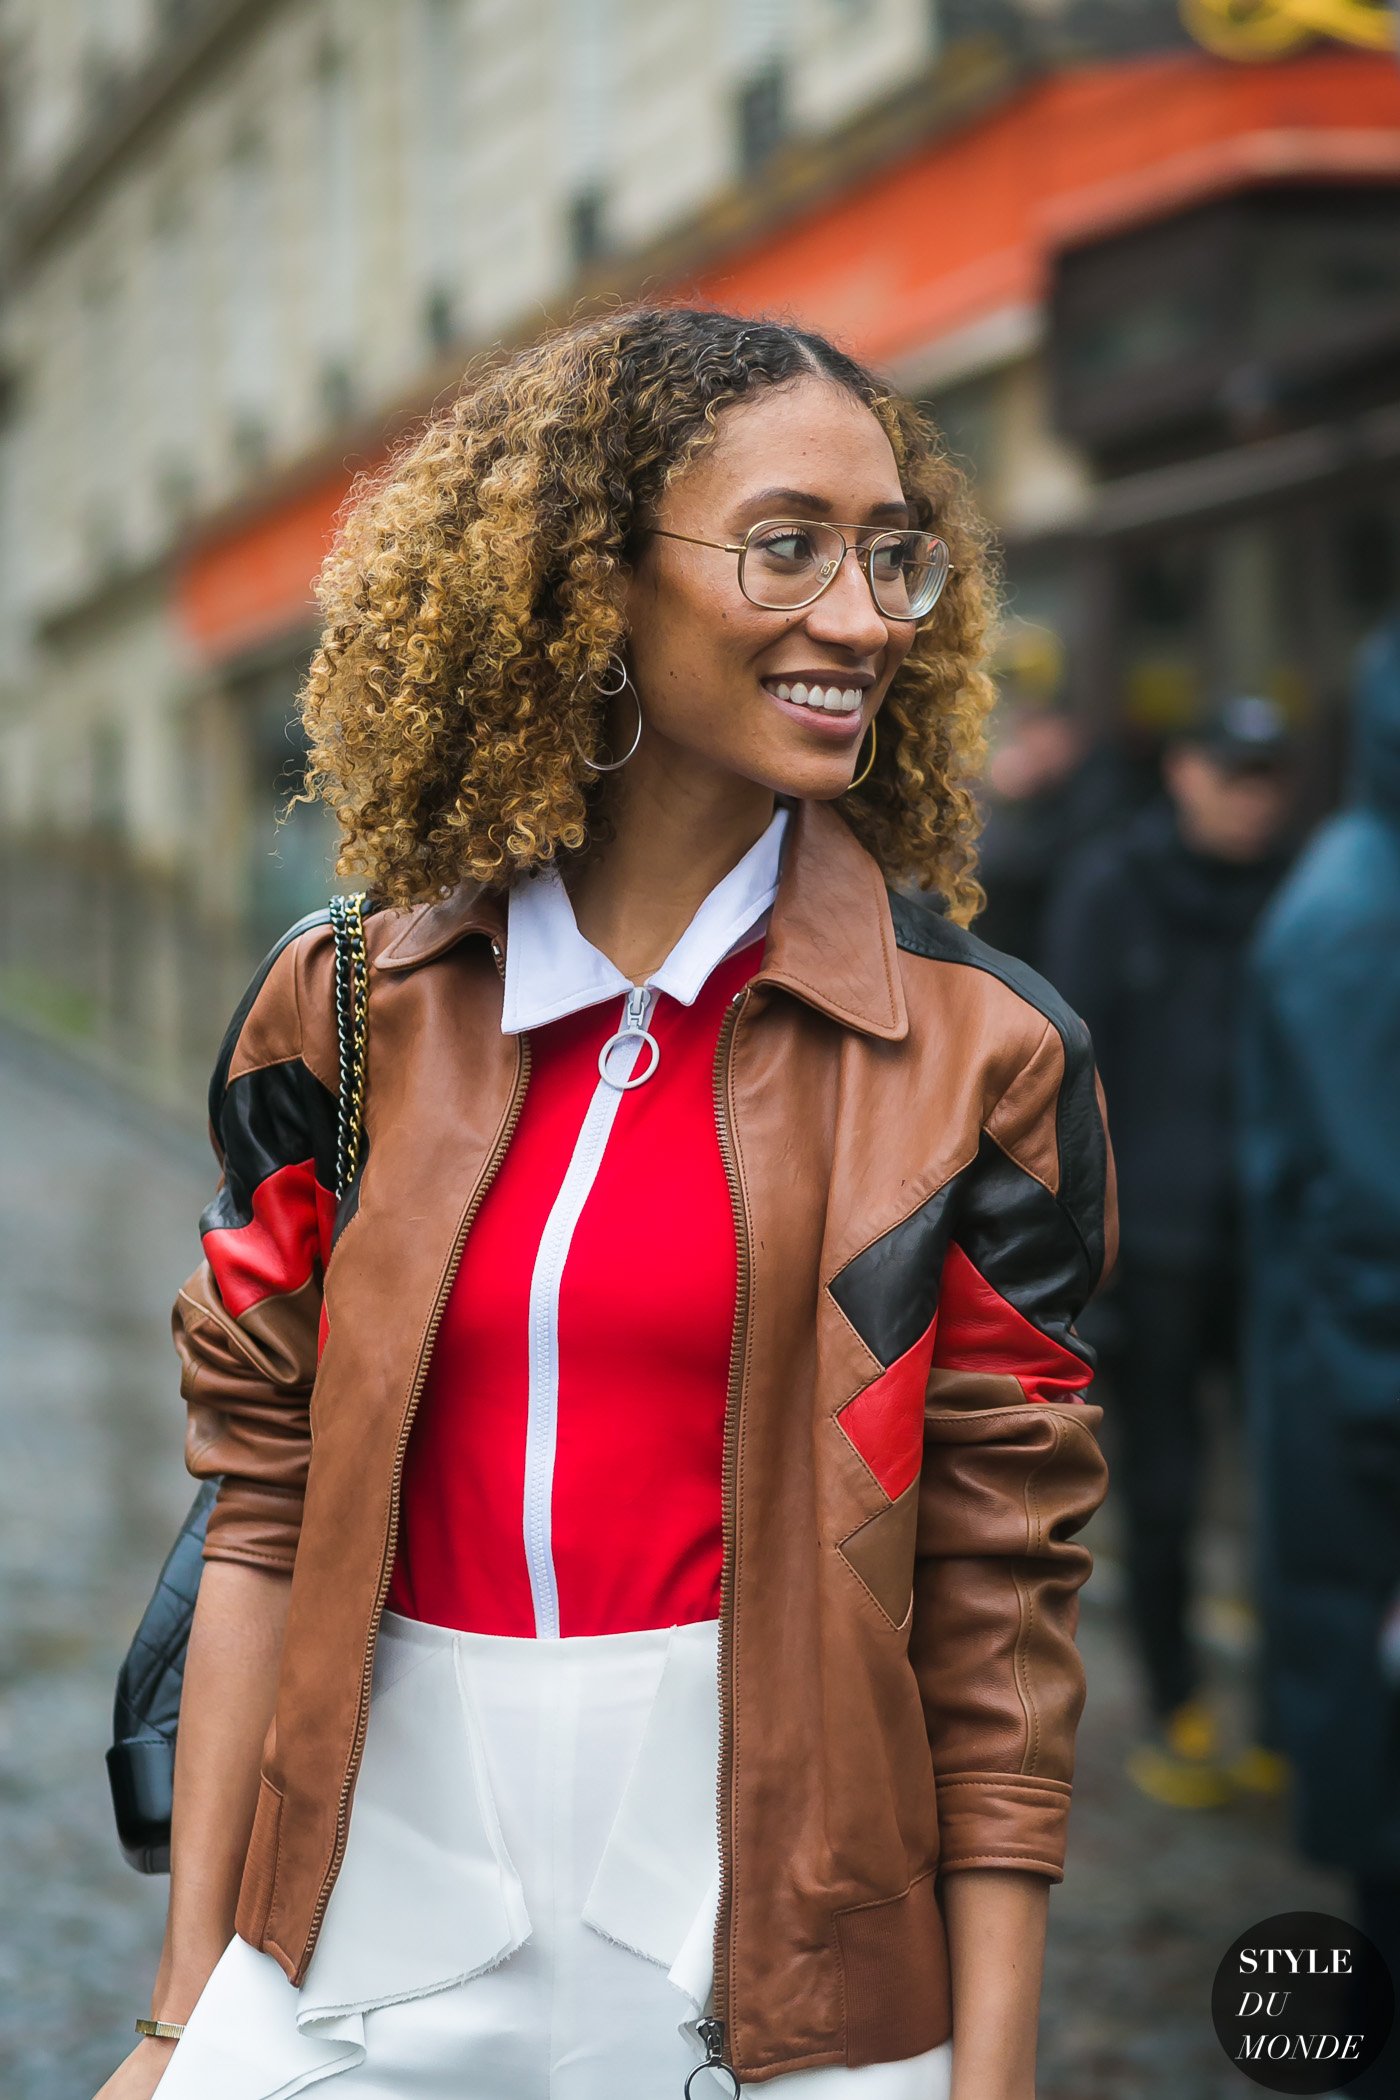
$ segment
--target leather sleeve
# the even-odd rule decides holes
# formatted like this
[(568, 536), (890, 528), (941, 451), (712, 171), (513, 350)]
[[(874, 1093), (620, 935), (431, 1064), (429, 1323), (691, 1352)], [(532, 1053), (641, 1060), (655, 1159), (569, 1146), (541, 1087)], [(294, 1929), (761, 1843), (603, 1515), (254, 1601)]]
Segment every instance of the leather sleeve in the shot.
[(255, 976), (226, 1034), (210, 1090), (210, 1136), (222, 1170), (216, 1191), (199, 1222), (204, 1258), (178, 1292), (171, 1322), (187, 1410), (186, 1465), (194, 1476), (221, 1482), (205, 1536), (204, 1556), (290, 1571), (295, 1559), (310, 1450), (310, 1400), (323, 1335), (322, 1280), (334, 1222), (335, 1094), (307, 1061), (300, 1018), (307, 947), (317, 943), (304, 921), (276, 947)]
[(1087, 1033), (1063, 1010), (987, 1119), (978, 1156), (964, 1179), (942, 1271), (920, 1481), (911, 1654), (920, 1685), (938, 1789), (942, 1869), (1013, 1867), (1062, 1878), (1077, 1725), (1086, 1687), (1075, 1640), (1079, 1589), (1091, 1567), (1089, 1551), (1073, 1539), (1104, 1497), (1108, 1473), (1095, 1436), (1103, 1410), (1085, 1400), (1094, 1360), (1072, 1325), (1113, 1258), (1115, 1219), (1112, 1163)]

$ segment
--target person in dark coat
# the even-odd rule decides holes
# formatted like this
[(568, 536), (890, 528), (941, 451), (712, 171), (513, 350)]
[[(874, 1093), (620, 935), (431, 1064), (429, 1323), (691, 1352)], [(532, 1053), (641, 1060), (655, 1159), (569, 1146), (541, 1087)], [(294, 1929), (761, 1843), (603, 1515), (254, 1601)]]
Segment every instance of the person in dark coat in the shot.
[(1106, 742), (1093, 740), (1084, 723), (1061, 708), (1025, 705), (1012, 706), (1001, 739), (989, 759), (985, 784), (985, 818), (979, 846), (979, 874), (988, 900), (977, 922), (977, 934), (990, 945), (1043, 969), (1041, 950), (1047, 901), (1060, 871), (1072, 853), (1117, 825), (1134, 805), (1135, 783), (1119, 752)]
[(1119, 1175), (1122, 1245), (1109, 1315), (1116, 1315), (1117, 1486), (1123, 1501), (1128, 1618), (1145, 1683), (1153, 1727), (1129, 1758), (1129, 1775), (1152, 1796), (1180, 1807), (1218, 1806), (1233, 1792), (1190, 1632), (1193, 1556), (1206, 1446), (1202, 1377), (1210, 1367), (1234, 1368), (1240, 1281), (1239, 1222), (1235, 1165), (1238, 990), (1247, 943), (1285, 865), (1282, 843), (1291, 801), (1291, 742), (1285, 718), (1268, 699), (1238, 698), (1168, 749), (1162, 762), (1166, 796), (1073, 861), (1050, 905), (1043, 954), (1044, 972), (1089, 1024), (1102, 1071)]
[[(1278, 1733), (1294, 1765), (1297, 1840), (1307, 1856), (1354, 1877), (1358, 1923), (1381, 1948), (1400, 1987), (1400, 1688), (1382, 1664), (1381, 1642), (1400, 1590), (1400, 618), (1366, 649), (1358, 685), (1350, 804), (1316, 834), (1263, 924), (1250, 964), (1244, 1018), (1243, 1159), (1249, 1245), (1247, 1346), (1248, 1416), (1259, 1485), (1259, 1575), (1265, 1663)], [(1400, 2049), (1393, 2035), (1389, 2063), (1346, 2091), (1400, 2094)]]

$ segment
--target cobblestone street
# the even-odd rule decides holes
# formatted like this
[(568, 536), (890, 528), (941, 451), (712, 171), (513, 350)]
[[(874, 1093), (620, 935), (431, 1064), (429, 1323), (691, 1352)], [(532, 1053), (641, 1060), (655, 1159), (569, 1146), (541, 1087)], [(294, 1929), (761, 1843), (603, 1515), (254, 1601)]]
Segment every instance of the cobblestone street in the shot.
[[(196, 1257), (195, 1220), (213, 1185), (213, 1162), (200, 1138), (175, 1131), (27, 1040), (0, 1034), (0, 1140), (6, 1165), (0, 1228), (5, 1373), (0, 1401), (0, 1547), (6, 1608), (0, 1638), (0, 1825), (5, 1913), (0, 1938), (0, 2091), (7, 2100), (88, 2100), (129, 2044), (132, 2016), (145, 2009), (164, 1908), (165, 1883), (132, 1874), (115, 1846), (103, 1763), (115, 1669), (191, 1489), (180, 1459), (183, 1414), (168, 1333), (169, 1300)], [(1121, 1776), (1136, 1709), (1114, 1608), (1111, 1510), (1095, 1527), (1105, 1558), (1088, 1591), (1081, 1636), (1090, 1678), (1068, 1879), (1054, 1894), (1042, 2051), (1041, 2100), (1230, 2100), (1254, 2091), (1222, 2058), (1209, 2021), (1209, 1988), (1218, 1957), (1243, 1926), (1283, 1909), (1345, 1909), (1341, 1886), (1293, 1862), (1281, 1807), (1267, 1803), (1193, 1816), (1150, 1807)], [(1218, 1602), (1207, 1619), (1216, 1676), (1234, 1727), (1242, 1729), (1249, 1626), (1241, 1614)], [(1232, 1553), (1213, 1531), (1209, 1586), (1228, 1597)]]

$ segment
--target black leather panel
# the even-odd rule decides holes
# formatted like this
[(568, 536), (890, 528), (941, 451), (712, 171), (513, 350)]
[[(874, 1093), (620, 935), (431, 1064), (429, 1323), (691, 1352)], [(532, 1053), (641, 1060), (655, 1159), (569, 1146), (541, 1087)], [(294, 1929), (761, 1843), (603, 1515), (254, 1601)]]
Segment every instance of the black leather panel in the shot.
[(987, 1283), (1037, 1329), (1092, 1366), (1094, 1355), (1072, 1331), (1071, 1323), (1086, 1303), (1100, 1274), (1066, 1205), (1010, 1159), (984, 1135), (975, 1168), (967, 1175), (955, 1227), (956, 1241)]
[(942, 1261), (951, 1229), (957, 1178), (847, 1263), (829, 1283), (830, 1295), (882, 1366), (887, 1368), (924, 1334), (936, 1309)]
[[(331, 923), (328, 909), (308, 913), (282, 935), (257, 968), (225, 1032), (210, 1085), (209, 1118), (224, 1150), (226, 1182), (201, 1217), (200, 1231), (241, 1226), (251, 1221), (251, 1193), (267, 1175), (290, 1163), (312, 1158), (317, 1180), (328, 1190), (335, 1188), (337, 1099), (297, 1058), (243, 1075), (230, 1085), (228, 1074), (241, 1032), (276, 959), (304, 932)], [(362, 1131), (356, 1177), (337, 1209), (332, 1244), (356, 1213), (369, 1144), (367, 1132)], [(384, 906), (370, 901), (363, 907), (366, 920)]]
[(1047, 981), (1027, 965), (992, 948), (952, 922), (925, 901), (890, 891), (890, 906), (898, 947), (929, 959), (983, 970), (1005, 985), (1051, 1022), (1062, 1040), (1065, 1064), (1057, 1111), (1057, 1133), (1060, 1173), (1059, 1199), (1083, 1241), (1086, 1258), (1095, 1280), (1101, 1274), (1105, 1253), (1104, 1207), (1107, 1171), (1107, 1144), (1095, 1090), (1093, 1050), (1088, 1028)]
[(887, 1367), (918, 1339), (936, 1310), (943, 1255), (953, 1237), (994, 1290), (1036, 1327), (1088, 1363), (1093, 1356), (1072, 1331), (1072, 1323), (1090, 1296), (1103, 1267), (1107, 1148), (1095, 1093), (1092, 1051), (1086, 1027), (1044, 980), (1026, 966), (988, 947), (925, 904), (891, 891), (891, 910), (899, 947), (931, 959), (988, 971), (1049, 1020), (1061, 1037), (1066, 1062), (1055, 1113), (1061, 1184), (1057, 1197), (983, 1135), (975, 1162), (845, 1265), (829, 1285), (832, 1297), (883, 1367)]
[(335, 1185), (337, 1103), (334, 1095), (296, 1058), (259, 1068), (238, 1077), (224, 1091), (218, 1128), (224, 1152), (225, 1181), (200, 1218), (200, 1232), (242, 1227), (252, 1219), (252, 1192), (270, 1175), (289, 1164), (312, 1160), (318, 1182), (329, 1190)]
[(225, 1031), (211, 1077), (208, 1098), (208, 1120), (215, 1131), (220, 1128), (221, 1110), (230, 1068), (239, 1037), (273, 965), (288, 946), (303, 933), (313, 928), (330, 924), (330, 910), (322, 908), (307, 915), (290, 927), (267, 953), (253, 975)]

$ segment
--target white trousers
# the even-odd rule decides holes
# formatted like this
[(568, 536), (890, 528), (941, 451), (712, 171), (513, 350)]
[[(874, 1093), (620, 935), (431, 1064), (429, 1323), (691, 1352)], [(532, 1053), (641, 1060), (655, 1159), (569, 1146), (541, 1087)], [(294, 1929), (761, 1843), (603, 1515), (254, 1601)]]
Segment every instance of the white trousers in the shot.
[[(296, 1991), (273, 1960), (235, 1938), (198, 2001), (159, 2088), (160, 2100), (285, 2100), (336, 2077), (335, 2100), (681, 2100), (684, 2080), (705, 2058), (696, 2024), (711, 2008), (713, 1935), (719, 1884), (716, 1815), (718, 1701), (716, 1622), (615, 1635), (541, 1640), (451, 1632), (386, 1613), (379, 1638), (368, 1726), (344, 1859), (303, 1986)], [(948, 2100), (951, 2043), (911, 2059), (853, 2070), (838, 2066), (785, 2074), (764, 2086), (797, 2100)], [(704, 2070), (693, 2082), (692, 2100), (728, 2095), (729, 2083)]]

